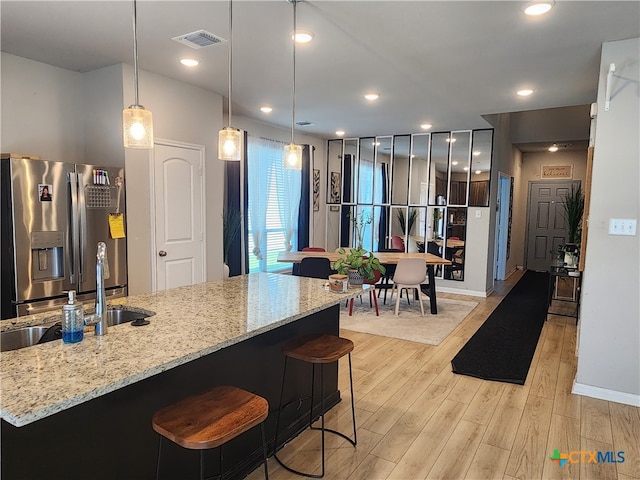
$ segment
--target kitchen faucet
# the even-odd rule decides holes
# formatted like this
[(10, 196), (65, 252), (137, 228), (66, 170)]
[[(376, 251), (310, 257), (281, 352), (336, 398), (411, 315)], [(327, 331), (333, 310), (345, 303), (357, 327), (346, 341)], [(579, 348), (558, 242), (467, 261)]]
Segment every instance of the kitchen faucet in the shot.
[(90, 316), (85, 323), (88, 325), (95, 325), (95, 334), (100, 336), (106, 334), (108, 329), (106, 314), (107, 308), (106, 295), (104, 283), (104, 279), (108, 279), (110, 275), (107, 253), (107, 248), (105, 242), (98, 242), (97, 246), (96, 265), (96, 293), (95, 314)]

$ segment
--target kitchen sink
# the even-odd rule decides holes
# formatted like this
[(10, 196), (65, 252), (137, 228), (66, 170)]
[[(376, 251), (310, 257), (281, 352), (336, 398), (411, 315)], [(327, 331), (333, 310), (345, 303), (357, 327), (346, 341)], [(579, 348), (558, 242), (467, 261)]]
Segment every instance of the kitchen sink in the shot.
[(141, 320), (150, 316), (148, 313), (141, 312), (119, 308), (114, 308), (112, 309), (108, 309), (106, 313), (108, 326), (112, 326), (137, 320)]
[[(0, 351), (6, 351), (19, 349), (62, 338), (60, 322), (52, 325), (29, 326), (3, 332), (0, 335)], [(137, 326), (147, 324), (143, 320), (155, 314), (156, 312), (131, 310), (123, 307), (109, 308), (106, 312), (107, 322), (109, 326), (113, 326), (125, 323), (132, 322)]]
[(44, 326), (34, 326), (26, 327), (0, 333), (0, 351), (5, 351), (14, 350), (61, 338), (61, 326), (59, 324)]

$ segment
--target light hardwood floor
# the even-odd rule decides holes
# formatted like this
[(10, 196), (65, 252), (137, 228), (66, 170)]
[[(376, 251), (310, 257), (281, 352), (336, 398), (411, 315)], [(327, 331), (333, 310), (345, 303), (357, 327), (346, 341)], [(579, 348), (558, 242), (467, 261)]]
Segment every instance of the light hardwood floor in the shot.
[[(480, 380), (451, 373), (450, 361), (522, 275), (519, 271), (496, 287), (496, 293), (485, 299), (445, 294), (441, 297), (468, 299), (480, 304), (438, 347), (343, 330), (340, 334), (354, 341), (353, 363), (358, 441), (356, 449), (335, 435), (327, 434), (325, 478), (338, 480), (497, 479), (618, 479), (623, 480), (640, 479), (640, 408), (570, 394), (576, 368), (576, 326), (573, 318), (550, 316), (544, 326), (525, 386)], [(320, 473), (319, 433), (307, 430), (283, 449), (281, 458), (294, 467)], [(327, 425), (345, 432), (352, 432), (347, 361), (340, 361), (338, 382), (344, 400), (326, 415)], [(561, 468), (549, 459), (556, 448), (559, 452), (581, 451), (624, 452), (625, 463), (567, 463)], [(286, 471), (271, 457), (269, 463), (270, 478), (274, 480), (301, 478)], [(263, 470), (257, 469), (248, 478), (252, 480), (263, 478)]]

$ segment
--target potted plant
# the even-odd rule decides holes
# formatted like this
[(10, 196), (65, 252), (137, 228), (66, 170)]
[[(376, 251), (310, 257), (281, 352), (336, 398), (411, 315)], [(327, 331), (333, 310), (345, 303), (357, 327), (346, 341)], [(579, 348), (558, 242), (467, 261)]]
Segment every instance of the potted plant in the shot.
[[(404, 235), (411, 232), (414, 224), (417, 217), (418, 213), (417, 209), (409, 209), (408, 219), (405, 218), (405, 209), (398, 209), (396, 214), (398, 222), (402, 231), (403, 236)], [(406, 226), (406, 231), (404, 230)]]
[(226, 267), (228, 270), (228, 257), (231, 246), (235, 240), (241, 228), (242, 216), (241, 212), (236, 209), (225, 209), (222, 214), (223, 224), (223, 260)]
[(565, 253), (565, 262), (568, 266), (575, 267), (579, 256), (579, 244), (581, 237), (581, 226), (584, 209), (584, 197), (580, 186), (576, 186), (572, 185), (570, 192), (565, 196), (563, 206), (563, 214), (567, 228), (567, 241), (563, 249)]
[(362, 212), (357, 215), (353, 215), (350, 211), (348, 215), (349, 215), (353, 226), (354, 231), (355, 241), (356, 248), (361, 249), (363, 248), (363, 237), (366, 226), (372, 223), (372, 219), (371, 215), (367, 212)]
[(387, 271), (373, 253), (361, 248), (355, 248), (347, 250), (341, 248), (337, 251), (343, 256), (334, 262), (334, 269), (340, 274), (348, 274), (350, 283), (354, 285), (362, 284), (364, 280), (371, 281), (375, 280), (376, 276), (375, 272), (377, 271), (382, 275)]

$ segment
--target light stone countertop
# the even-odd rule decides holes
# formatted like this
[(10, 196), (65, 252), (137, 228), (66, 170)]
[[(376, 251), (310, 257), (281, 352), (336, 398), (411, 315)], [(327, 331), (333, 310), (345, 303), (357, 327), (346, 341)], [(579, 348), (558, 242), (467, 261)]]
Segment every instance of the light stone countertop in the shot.
[[(114, 299), (108, 305), (119, 305), (153, 311), (156, 315), (149, 317), (150, 325), (134, 327), (127, 323), (110, 327), (107, 335), (99, 337), (87, 330), (83, 342), (72, 344), (55, 341), (17, 350), (0, 353), (0, 417), (15, 426), (22, 426), (219, 350), (339, 303), (362, 292), (361, 287), (353, 287), (343, 294), (324, 290), (324, 280), (269, 273), (256, 273), (153, 293)], [(8, 325), (15, 327), (49, 322), (53, 319), (50, 313), (24, 317)]]

